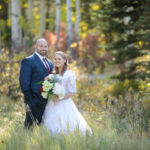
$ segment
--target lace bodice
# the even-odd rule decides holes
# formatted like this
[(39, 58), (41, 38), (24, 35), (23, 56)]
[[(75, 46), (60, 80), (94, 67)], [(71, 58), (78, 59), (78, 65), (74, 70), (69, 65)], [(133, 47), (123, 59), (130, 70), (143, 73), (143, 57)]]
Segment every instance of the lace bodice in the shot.
[(71, 70), (67, 70), (64, 74), (65, 75), (61, 76), (61, 80), (63, 85), (65, 89), (65, 92), (66, 94), (70, 92), (75, 93), (76, 93), (76, 83), (75, 79), (76, 81), (75, 76), (75, 72)]

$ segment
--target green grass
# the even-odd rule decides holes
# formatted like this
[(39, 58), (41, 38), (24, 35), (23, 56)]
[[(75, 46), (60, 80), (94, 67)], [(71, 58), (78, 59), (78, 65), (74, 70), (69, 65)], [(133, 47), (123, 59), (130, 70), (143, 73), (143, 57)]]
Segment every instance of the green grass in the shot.
[(142, 132), (137, 129), (133, 130), (130, 128), (118, 133), (118, 131), (113, 127), (111, 119), (105, 115), (101, 120), (97, 121), (93, 117), (89, 123), (93, 130), (93, 135), (86, 134), (88, 135), (84, 136), (78, 132), (70, 133), (67, 135), (61, 134), (55, 135), (51, 135), (47, 129), (43, 127), (36, 127), (32, 130), (28, 130), (23, 128), (24, 114), (24, 110), (22, 104), (24, 102), (17, 102), (13, 101), (6, 97), (0, 97), (0, 150), (150, 150), (150, 140), (146, 133)]

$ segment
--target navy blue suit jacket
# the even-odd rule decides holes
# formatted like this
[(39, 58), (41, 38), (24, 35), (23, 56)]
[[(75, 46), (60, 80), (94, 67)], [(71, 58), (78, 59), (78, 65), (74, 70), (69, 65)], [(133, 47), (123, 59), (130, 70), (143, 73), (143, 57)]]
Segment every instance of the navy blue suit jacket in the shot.
[[(48, 74), (46, 68), (40, 58), (34, 53), (34, 54), (30, 56), (23, 59), (21, 63), (20, 76), (19, 78), (20, 84), (21, 89), (24, 95), (25, 101), (25, 103), (29, 105), (33, 115), (34, 119), (40, 123), (42, 118), (43, 113), (47, 102), (47, 99), (42, 98), (40, 91), (40, 89), (41, 85), (37, 83), (40, 81), (43, 81), (44, 79)], [(26, 115), (25, 126), (31, 126), (33, 123), (33, 119), (29, 116), (31, 115), (27, 113)], [(50, 73), (52, 73), (53, 69), (53, 64), (50, 60), (46, 59), (50, 69)]]

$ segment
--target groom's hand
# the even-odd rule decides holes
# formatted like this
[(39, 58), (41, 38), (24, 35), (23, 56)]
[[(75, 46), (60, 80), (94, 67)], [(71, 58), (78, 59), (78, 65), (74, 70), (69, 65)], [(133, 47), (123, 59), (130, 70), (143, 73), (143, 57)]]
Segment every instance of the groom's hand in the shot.
[(44, 80), (48, 80), (49, 79), (49, 75), (45, 77)]
[(44, 79), (44, 80), (48, 80), (48, 76), (47, 75)]

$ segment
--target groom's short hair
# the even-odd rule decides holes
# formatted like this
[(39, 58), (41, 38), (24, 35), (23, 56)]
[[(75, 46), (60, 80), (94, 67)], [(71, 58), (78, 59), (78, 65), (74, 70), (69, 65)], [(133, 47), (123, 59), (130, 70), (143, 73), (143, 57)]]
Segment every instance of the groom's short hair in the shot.
[(44, 43), (48, 44), (47, 41), (43, 38), (41, 38), (37, 40), (35, 44), (37, 45), (39, 42), (46, 42)]

